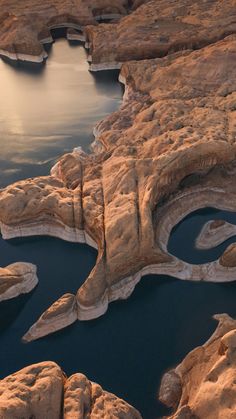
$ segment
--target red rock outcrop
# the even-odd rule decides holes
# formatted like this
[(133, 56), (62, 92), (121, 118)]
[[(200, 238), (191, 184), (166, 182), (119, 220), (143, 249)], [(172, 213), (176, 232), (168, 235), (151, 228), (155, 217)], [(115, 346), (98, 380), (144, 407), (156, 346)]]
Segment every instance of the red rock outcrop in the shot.
[(166, 373), (163, 377), (159, 393), (160, 400), (168, 406), (174, 408), (175, 412), (168, 419), (214, 419), (218, 418), (233, 419), (236, 414), (236, 405), (235, 398), (236, 394), (235, 383), (236, 361), (236, 321), (231, 318), (226, 314), (216, 315), (213, 317), (220, 322), (216, 330), (209, 340), (202, 346), (196, 348), (185, 357), (181, 364), (174, 369)]
[(18, 295), (30, 292), (38, 283), (38, 279), (36, 273), (36, 267), (30, 263), (18, 262), (20, 263), (14, 263), (4, 268), (0, 268), (0, 301), (7, 300), (18, 296)]
[(96, 25), (98, 20), (126, 15), (128, 8), (128, 0), (88, 0), (85, 2), (82, 0), (68, 0), (64, 1), (60, 0), (48, 0), (43, 2), (39, 0), (25, 0), (21, 1), (13, 0), (0, 0), (0, 54), (13, 59), (17, 59), (40, 62), (44, 60), (47, 56), (43, 46), (44, 43), (52, 42), (50, 30), (54, 28), (63, 27), (71, 27), (80, 30), (87, 24)]
[(185, 49), (197, 48), (201, 48), (226, 36), (236, 32), (236, 4), (235, 0), (216, 0), (210, 1), (200, 0), (196, 1), (188, 0), (179, 1), (165, 0), (151, 0), (146, 2), (135, 11), (128, 16), (123, 18), (115, 25), (100, 25), (97, 27), (91, 26), (85, 29), (90, 47), (91, 64), (91, 69), (96, 70), (104, 68), (117, 68), (124, 62), (132, 60), (140, 60), (161, 57), (172, 52)]
[(214, 220), (206, 223), (203, 227), (199, 235), (196, 240), (195, 245), (196, 243), (196, 248), (201, 249), (209, 249), (221, 244), (223, 242), (236, 234), (236, 226), (223, 220)]
[(68, 378), (57, 364), (49, 361), (31, 365), (7, 377), (0, 381), (0, 417), (6, 419), (20, 418), (29, 419), (33, 418), (42, 419), (79, 419), (102, 418), (112, 418), (141, 419), (141, 416), (136, 409), (114, 395), (105, 391), (97, 384), (90, 381), (82, 374), (75, 374)]

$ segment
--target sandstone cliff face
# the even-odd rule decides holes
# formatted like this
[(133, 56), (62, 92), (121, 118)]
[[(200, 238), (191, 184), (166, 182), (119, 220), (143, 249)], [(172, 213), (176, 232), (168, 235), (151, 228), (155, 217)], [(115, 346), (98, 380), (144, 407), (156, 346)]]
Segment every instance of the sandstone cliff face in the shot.
[(127, 84), (122, 108), (97, 125), (95, 132), (100, 151), (88, 155), (77, 149), (61, 158), (51, 172), (51, 176), (21, 181), (0, 191), (0, 218), (2, 234), (4, 238), (37, 234), (49, 234), (73, 241), (86, 242), (98, 248), (98, 256), (96, 265), (77, 294), (77, 315), (79, 320), (86, 320), (103, 314), (111, 301), (129, 296), (142, 276), (148, 273), (166, 273), (183, 279), (217, 281), (235, 280), (236, 267), (229, 269), (219, 262), (197, 266), (184, 263), (168, 253), (167, 247), (169, 235), (174, 225), (186, 215), (194, 210), (208, 206), (236, 211), (235, 173), (236, 105), (236, 73), (235, 69), (236, 47), (236, 35), (231, 35), (223, 40), (200, 50), (179, 52), (161, 59), (147, 60), (124, 64), (121, 71), (121, 79)]
[(160, 400), (176, 410), (168, 419), (214, 419), (219, 418), (232, 419), (236, 416), (235, 388), (236, 350), (236, 321), (230, 318), (227, 314), (213, 316), (220, 322), (217, 329), (209, 340), (202, 346), (196, 348), (188, 354), (177, 368), (165, 374), (162, 380), (159, 395)]
[(0, 381), (0, 417), (6, 419), (16, 419), (20, 418), (29, 419), (35, 418), (40, 419), (90, 419), (94, 418), (121, 419), (141, 419), (140, 413), (131, 406), (114, 395), (103, 390), (99, 385), (89, 381), (83, 374), (75, 374), (67, 378), (59, 366), (53, 362), (48, 361), (29, 366), (7, 377)]

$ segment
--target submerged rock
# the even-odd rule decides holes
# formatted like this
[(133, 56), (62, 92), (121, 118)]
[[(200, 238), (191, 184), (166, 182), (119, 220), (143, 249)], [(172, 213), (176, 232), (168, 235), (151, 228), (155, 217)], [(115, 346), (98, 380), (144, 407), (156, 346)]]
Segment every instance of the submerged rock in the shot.
[(136, 409), (114, 395), (103, 390), (99, 385), (89, 381), (83, 374), (75, 374), (67, 379), (65, 375), (59, 366), (53, 362), (48, 361), (29, 366), (7, 377), (0, 381), (0, 417), (6, 419), (22, 418), (27, 419), (35, 418), (40, 419), (82, 419), (99, 418), (116, 419), (141, 419), (141, 416)]
[[(236, 320), (232, 320), (227, 314), (213, 316), (220, 322), (217, 329), (206, 343), (190, 352), (171, 374), (169, 373), (165, 374), (162, 380), (160, 391), (160, 400), (169, 406), (172, 405), (176, 411), (168, 419), (214, 419), (218, 418), (231, 419), (236, 416), (236, 389), (235, 385), (236, 363)], [(169, 394), (174, 402), (170, 403)], [(173, 380), (173, 373), (178, 379)], [(179, 383), (181, 383), (181, 393), (179, 387)], [(178, 399), (177, 406), (174, 404)]]

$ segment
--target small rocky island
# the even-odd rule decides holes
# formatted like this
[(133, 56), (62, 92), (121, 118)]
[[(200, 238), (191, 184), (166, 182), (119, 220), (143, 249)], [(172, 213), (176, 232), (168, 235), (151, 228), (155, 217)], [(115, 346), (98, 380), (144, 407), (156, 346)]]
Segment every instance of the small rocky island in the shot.
[[(26, 179), (0, 190), (0, 226), (3, 239), (36, 235), (54, 236), (68, 241), (85, 243), (98, 249), (96, 265), (76, 295), (66, 294), (53, 303), (22, 338), (26, 343), (63, 328), (78, 320), (89, 320), (103, 315), (112, 301), (129, 298), (140, 278), (150, 273), (170, 275), (181, 280), (219, 282), (236, 281), (236, 244), (231, 244), (217, 261), (196, 265), (187, 263), (168, 252), (168, 243), (171, 231), (186, 216), (197, 209), (209, 207), (236, 212), (236, 4), (235, 0), (202, 0), (196, 1), (146, 0), (142, 1), (110, 0), (71, 1), (47, 0), (44, 4), (37, 0), (10, 1), (1, 0), (0, 55), (12, 60), (23, 60), (40, 63), (47, 58), (44, 44), (52, 42), (50, 30), (60, 27), (68, 28), (67, 38), (83, 41), (88, 50), (89, 70), (120, 69), (120, 81), (125, 87), (123, 103), (119, 110), (98, 123), (94, 130), (93, 152), (89, 154), (78, 148), (60, 158), (48, 176)], [(236, 412), (230, 388), (235, 373), (234, 344), (235, 321), (225, 315), (220, 317), (219, 327), (211, 339), (199, 349), (191, 352), (179, 367), (164, 376), (160, 392), (160, 400), (177, 410), (170, 418), (198, 419), (233, 418)], [(37, 284), (36, 267), (21, 263), (0, 270), (0, 296), (2, 300), (30, 291)], [(65, 398), (66, 408), (65, 418), (103, 417), (108, 418), (139, 418), (139, 414), (128, 406), (114, 398), (115, 410), (96, 412), (88, 406), (84, 411), (76, 395), (74, 400)], [(196, 241), (196, 248), (209, 249), (235, 235), (235, 226), (228, 223), (211, 221), (204, 226)], [(30, 396), (22, 414), (12, 410), (9, 416), (0, 397), (0, 409), (3, 418), (24, 417), (61, 418), (61, 385), (54, 407), (56, 413), (49, 417), (36, 402), (32, 409)], [(29, 374), (32, 381), (39, 368), (41, 374), (50, 367), (55, 371), (55, 377), (63, 375), (59, 367), (49, 364), (32, 366), (5, 379), (0, 384), (13, 380), (17, 390), (17, 376)], [(83, 375), (66, 381), (67, 387), (82, 388), (87, 400), (91, 400), (91, 384)], [(227, 391), (227, 407), (219, 401)], [(106, 396), (111, 407), (110, 396)]]

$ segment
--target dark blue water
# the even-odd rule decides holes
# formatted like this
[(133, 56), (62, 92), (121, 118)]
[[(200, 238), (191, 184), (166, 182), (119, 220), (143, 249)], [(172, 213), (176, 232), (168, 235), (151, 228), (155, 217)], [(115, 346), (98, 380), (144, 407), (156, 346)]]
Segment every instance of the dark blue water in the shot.
[[(29, 327), (48, 306), (65, 292), (75, 292), (85, 279), (95, 263), (96, 251), (84, 245), (70, 244), (57, 239), (43, 237), (15, 240), (6, 242), (0, 239), (0, 265), (4, 266), (15, 261), (28, 261), (36, 264), (38, 268), (39, 286), (29, 294), (0, 304), (0, 376), (3, 377), (31, 363), (46, 360), (55, 360), (68, 375), (78, 371), (86, 374), (90, 379), (99, 383), (106, 389), (125, 399), (139, 409), (145, 419), (160, 418), (166, 411), (157, 401), (157, 392), (161, 377), (166, 370), (176, 365), (190, 350), (204, 342), (214, 330), (215, 324), (211, 318), (213, 314), (223, 312), (236, 316), (236, 284), (215, 284), (183, 282), (168, 277), (148, 276), (141, 281), (128, 301), (112, 303), (106, 315), (93, 321), (76, 323), (64, 330), (29, 344), (21, 344), (21, 338)], [(61, 139), (49, 137), (45, 126), (44, 141), (37, 143), (28, 130), (29, 147), (24, 144), (16, 160), (14, 145), (26, 141), (25, 132), (6, 137), (6, 145), (1, 134), (1, 141), (8, 151), (0, 165), (2, 184), (11, 182), (28, 174), (32, 175), (45, 173), (58, 153), (63, 154), (65, 148), (71, 149), (73, 144), (77, 146), (75, 133), (70, 133), (72, 144), (64, 139), (64, 130)], [(228, 219), (236, 224), (236, 215), (208, 210), (195, 213), (185, 219), (173, 232), (169, 246), (170, 251), (185, 260), (196, 263), (205, 262), (219, 256), (225, 245), (207, 252), (196, 251), (193, 244), (196, 236), (205, 222), (210, 219), (233, 217)], [(87, 147), (91, 136), (91, 117), (88, 126), (80, 137), (79, 118), (72, 130), (78, 131), (78, 142), (85, 138)], [(102, 94), (109, 103), (109, 98), (114, 82), (107, 82), (101, 75)], [(38, 162), (38, 158), (45, 153), (45, 157), (50, 156), (50, 163)], [(17, 81), (22, 73), (26, 79), (33, 76), (24, 72), (13, 74)], [(101, 90), (96, 82), (92, 95), (97, 90), (101, 97)], [(97, 121), (97, 110), (95, 106), (91, 114)], [(51, 129), (53, 132), (58, 121), (54, 108), (55, 122)], [(52, 87), (49, 79), (45, 86), (46, 91)], [(71, 120), (65, 127), (65, 132), (71, 129)], [(5, 66), (6, 73), (17, 70)], [(59, 60), (66, 62), (63, 50)], [(77, 108), (68, 101), (67, 106), (72, 106), (72, 111)], [(35, 123), (41, 124), (36, 112)], [(50, 128), (51, 119), (44, 116)], [(47, 67), (42, 74), (36, 77), (44, 77)], [(107, 109), (114, 106), (113, 99)], [(36, 97), (40, 92), (36, 89)], [(25, 154), (29, 158), (26, 162)], [(10, 133), (6, 127), (5, 132)]]
[[(228, 245), (236, 241), (235, 237), (230, 238), (220, 245), (212, 249), (206, 250), (199, 250), (195, 248), (195, 241), (205, 223), (213, 219), (223, 220), (236, 225), (236, 214), (232, 212), (221, 211), (211, 208), (207, 208), (194, 212), (188, 216), (173, 229), (168, 245), (168, 251), (183, 260), (187, 262), (195, 264), (211, 262), (219, 258)], [(177, 242), (180, 244), (177, 246)]]
[[(18, 260), (34, 262), (38, 267), (39, 285), (31, 294), (0, 304), (1, 350), (0, 357), (1, 377), (32, 363), (44, 360), (53, 360), (59, 363), (68, 375), (79, 370), (109, 390), (124, 398), (140, 410), (144, 418), (151, 419), (160, 417), (166, 411), (157, 401), (156, 396), (161, 377), (166, 370), (175, 365), (194, 347), (203, 343), (210, 335), (214, 329), (215, 325), (211, 318), (214, 313), (227, 312), (235, 317), (236, 284), (211, 284), (184, 282), (167, 277), (149, 276), (144, 278), (128, 301), (112, 303), (105, 316), (94, 321), (76, 323), (63, 331), (26, 345), (21, 343), (21, 338), (28, 328), (48, 306), (65, 292), (74, 292), (84, 280), (95, 262), (96, 252), (87, 246), (67, 243), (57, 239), (43, 237), (0, 242), (1, 256), (1, 266)], [(195, 260), (197, 254), (197, 263), (207, 261), (202, 251), (202, 260), (193, 247), (194, 235), (189, 235), (190, 227), (199, 232), (201, 226), (210, 218), (225, 218), (236, 221), (232, 215), (208, 210), (195, 213), (182, 222), (175, 230), (170, 241), (172, 250), (179, 255), (180, 243), (185, 249), (185, 260)]]

